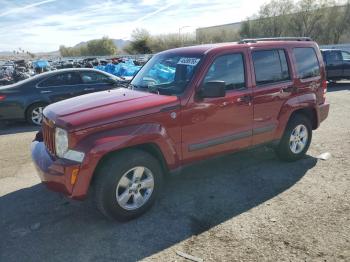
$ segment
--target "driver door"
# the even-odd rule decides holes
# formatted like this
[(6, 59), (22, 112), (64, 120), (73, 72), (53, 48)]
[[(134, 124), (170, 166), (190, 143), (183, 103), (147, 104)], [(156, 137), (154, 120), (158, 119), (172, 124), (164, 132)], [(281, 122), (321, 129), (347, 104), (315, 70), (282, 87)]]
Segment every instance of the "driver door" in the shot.
[(327, 78), (330, 79), (335, 78), (341, 78), (343, 75), (343, 62), (341, 52), (337, 50), (333, 51), (328, 51), (325, 53), (326, 61)]
[(185, 164), (206, 157), (247, 147), (252, 144), (252, 133), (253, 111), (251, 100), (252, 91), (248, 82), (248, 77), (245, 72), (248, 72), (246, 60), (248, 56), (245, 50), (242, 52), (223, 54), (215, 57), (203, 80), (202, 85), (209, 81), (219, 80), (220, 81), (225, 81), (226, 87), (226, 96), (217, 98), (199, 98), (198, 95), (183, 108), (182, 141), (182, 145), (183, 159)]

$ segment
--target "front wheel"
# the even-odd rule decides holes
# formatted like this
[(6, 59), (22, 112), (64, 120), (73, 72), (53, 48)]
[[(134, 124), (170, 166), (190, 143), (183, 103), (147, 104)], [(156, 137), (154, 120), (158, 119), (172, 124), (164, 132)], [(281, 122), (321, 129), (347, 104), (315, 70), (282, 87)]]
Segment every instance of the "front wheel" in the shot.
[(132, 219), (141, 215), (149, 209), (155, 201), (159, 193), (162, 186), (162, 170), (157, 160), (151, 155), (146, 152), (132, 149), (117, 154), (105, 160), (102, 166), (96, 174), (95, 193), (95, 198), (98, 209), (107, 217), (123, 221)]
[(282, 138), (276, 150), (277, 155), (280, 159), (288, 161), (294, 161), (300, 159), (304, 156), (308, 149), (310, 145), (312, 137), (312, 129), (311, 124), (308, 118), (303, 115), (295, 115), (288, 123)]

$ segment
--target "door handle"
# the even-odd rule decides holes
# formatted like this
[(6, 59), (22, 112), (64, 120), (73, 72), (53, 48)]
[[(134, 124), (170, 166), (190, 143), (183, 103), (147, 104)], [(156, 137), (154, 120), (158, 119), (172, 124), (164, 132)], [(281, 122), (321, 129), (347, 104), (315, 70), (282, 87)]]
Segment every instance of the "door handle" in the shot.
[(84, 88), (84, 91), (89, 91), (96, 90), (94, 88)]
[(293, 86), (285, 86), (287, 87), (282, 87), (280, 91), (282, 93), (289, 93), (295, 91), (295, 87)]
[(243, 95), (245, 96), (240, 96), (242, 97), (237, 98), (237, 102), (241, 103), (245, 103), (251, 105), (252, 97), (249, 95)]
[(45, 90), (40, 92), (42, 94), (48, 93), (51, 93), (53, 91)]

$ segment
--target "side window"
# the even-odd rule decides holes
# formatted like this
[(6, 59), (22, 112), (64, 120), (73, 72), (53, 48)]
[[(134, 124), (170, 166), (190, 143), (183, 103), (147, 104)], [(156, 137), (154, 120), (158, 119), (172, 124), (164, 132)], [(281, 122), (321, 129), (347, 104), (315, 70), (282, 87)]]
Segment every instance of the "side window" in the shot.
[(81, 74), (82, 82), (85, 84), (105, 83), (108, 83), (108, 76), (99, 73), (86, 71), (85, 73), (84, 71), (79, 74)]
[(275, 50), (267, 50), (255, 51), (252, 53), (256, 82), (257, 86), (261, 85), (274, 83), (283, 81), (290, 80), (290, 77), (285, 51), (281, 49), (277, 49)]
[(350, 62), (350, 53), (345, 51), (340, 52), (342, 53), (342, 56), (343, 60), (348, 61), (346, 62)]
[(296, 62), (297, 74), (299, 78), (303, 79), (318, 76), (320, 75), (320, 69), (318, 60), (315, 52), (313, 48), (294, 48), (293, 51)]
[(245, 80), (243, 55), (239, 53), (235, 54), (223, 55), (215, 59), (215, 60), (209, 69), (206, 76), (205, 75), (204, 83), (211, 81), (218, 80), (225, 81), (226, 85), (226, 90), (230, 90), (241, 89), (245, 87)]
[(326, 54), (326, 59), (328, 63), (341, 62), (342, 62), (342, 56), (340, 51), (327, 51)]
[(50, 77), (39, 84), (39, 87), (52, 87), (68, 85), (76, 85), (81, 83), (81, 80), (79, 74), (72, 72), (73, 73), (68, 73), (58, 74), (54, 76)]

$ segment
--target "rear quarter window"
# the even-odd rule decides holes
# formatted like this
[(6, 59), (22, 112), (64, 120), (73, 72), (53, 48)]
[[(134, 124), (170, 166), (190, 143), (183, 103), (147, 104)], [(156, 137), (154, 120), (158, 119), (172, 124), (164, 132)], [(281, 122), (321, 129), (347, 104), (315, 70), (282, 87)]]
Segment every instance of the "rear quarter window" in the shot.
[(297, 74), (298, 78), (304, 79), (307, 78), (315, 77), (320, 75), (320, 68), (316, 53), (314, 49), (310, 47), (306, 48), (299, 48), (299, 47), (293, 49), (293, 53), (296, 63)]

